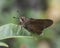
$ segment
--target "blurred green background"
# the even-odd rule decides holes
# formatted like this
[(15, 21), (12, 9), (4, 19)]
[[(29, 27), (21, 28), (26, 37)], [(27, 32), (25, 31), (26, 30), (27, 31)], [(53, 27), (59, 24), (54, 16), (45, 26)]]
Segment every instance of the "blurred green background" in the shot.
[[(12, 17), (17, 17), (18, 18), (20, 16), (25, 16), (29, 18), (42, 19), (52, 19), (53, 21), (53, 25), (52, 26), (48, 28), (43, 31), (44, 35), (41, 37), (39, 38), (45, 39), (46, 38), (50, 38), (48, 39), (52, 40), (52, 43), (53, 41), (56, 45), (55, 48), (60, 48), (60, 1), (58, 0), (0, 0), (0, 38), (1, 42), (6, 42), (4, 43), (0, 43), (4, 45), (0, 45), (1, 46), (3, 46), (8, 47), (6, 45), (11, 46), (8, 48), (24, 48), (22, 47), (18, 47), (21, 46), (19, 45), (23, 43), (24, 40), (25, 43), (23, 44), (31, 44), (28, 42), (32, 41), (30, 42), (34, 45), (32, 47), (32, 45), (29, 47), (26, 48), (35, 48), (36, 42), (34, 43), (33, 41), (37, 39), (33, 38), (35, 39), (31, 39), (32, 36), (30, 36), (31, 33), (25, 29), (23, 27), (23, 31), (20, 31), (21, 27), (21, 26), (17, 24), (20, 22), (19, 19), (16, 19)], [(12, 38), (16, 41), (13, 43), (12, 42), (13, 40), (8, 38)], [(11, 40), (11, 43), (12, 44), (14, 45), (9, 45), (11, 44), (10, 43)], [(18, 10), (19, 12), (20, 13), (17, 12)], [(16, 38), (13, 37), (14, 35), (15, 37)], [(20, 43), (21, 41), (22, 43)], [(22, 36), (24, 37), (21, 37)]]

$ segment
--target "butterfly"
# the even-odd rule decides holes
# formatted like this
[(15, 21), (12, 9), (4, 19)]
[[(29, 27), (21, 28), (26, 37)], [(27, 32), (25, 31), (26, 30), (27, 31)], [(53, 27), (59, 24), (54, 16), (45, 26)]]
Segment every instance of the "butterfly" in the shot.
[(36, 34), (40, 35), (44, 29), (52, 25), (53, 23), (54, 22), (50, 19), (38, 19), (28, 18), (23, 16), (21, 17), (20, 17), (19, 21), (20, 19), (20, 24), (26, 29), (32, 33), (36, 33)]

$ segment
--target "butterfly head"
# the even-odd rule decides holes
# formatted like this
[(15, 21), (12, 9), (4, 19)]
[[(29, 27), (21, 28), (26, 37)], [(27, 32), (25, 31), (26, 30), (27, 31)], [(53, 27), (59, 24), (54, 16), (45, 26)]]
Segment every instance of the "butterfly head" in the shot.
[(20, 23), (23, 24), (27, 23), (29, 20), (30, 19), (23, 16), (21, 17), (20, 18)]

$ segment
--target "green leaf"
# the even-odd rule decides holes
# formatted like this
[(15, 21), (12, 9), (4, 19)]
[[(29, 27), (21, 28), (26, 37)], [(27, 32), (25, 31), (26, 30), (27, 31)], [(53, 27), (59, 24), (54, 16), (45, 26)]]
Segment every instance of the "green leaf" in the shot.
[(11, 48), (17, 48), (21, 47), (21, 45), (25, 46), (24, 45), (28, 46), (28, 48), (35, 48), (36, 46), (36, 42), (35, 38), (34, 38), (31, 36), (17, 36), (9, 38), (8, 38), (1, 40), (4, 42), (10, 45), (8, 46)]
[(0, 46), (6, 47), (10, 47), (5, 43), (3, 42), (0, 42)]
[(21, 26), (19, 26), (15, 24), (9, 23), (11, 24), (5, 24), (7, 25), (0, 26), (0, 39), (3, 39), (7, 37), (20, 36), (25, 36), (30, 35), (30, 32), (29, 32), (25, 29), (23, 27), (21, 31)]

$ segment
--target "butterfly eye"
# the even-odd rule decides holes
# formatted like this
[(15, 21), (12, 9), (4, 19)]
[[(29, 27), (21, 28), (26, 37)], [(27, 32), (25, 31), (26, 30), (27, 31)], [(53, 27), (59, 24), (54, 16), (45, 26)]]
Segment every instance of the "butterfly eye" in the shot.
[(20, 19), (23, 21), (23, 18)]
[(21, 18), (22, 21), (24, 21), (24, 18)]
[(21, 17), (21, 19), (24, 23), (26, 20), (26, 18), (25, 17)]
[(22, 16), (20, 19), (20, 22), (25, 22), (25, 20)]

